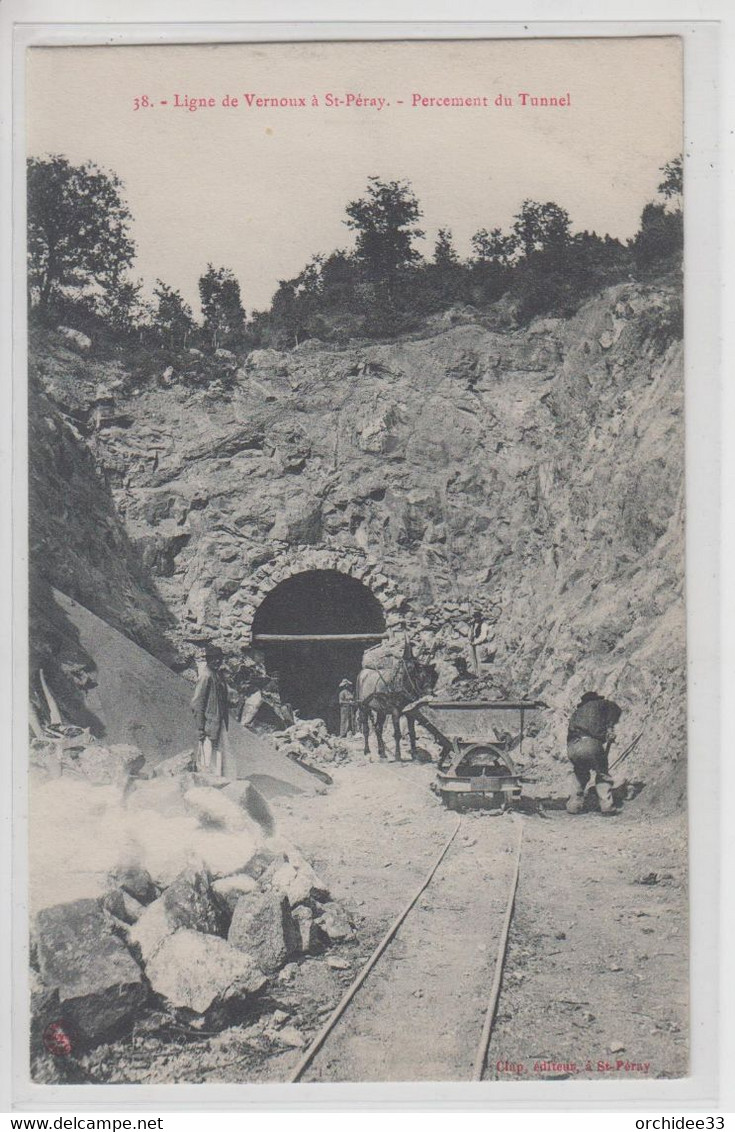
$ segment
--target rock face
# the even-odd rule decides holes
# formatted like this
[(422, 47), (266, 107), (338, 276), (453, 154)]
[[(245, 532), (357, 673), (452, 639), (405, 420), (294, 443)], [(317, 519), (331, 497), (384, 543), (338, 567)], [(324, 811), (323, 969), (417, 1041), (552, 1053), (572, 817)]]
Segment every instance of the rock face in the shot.
[(190, 930), (180, 930), (167, 938), (145, 968), (153, 991), (167, 999), (171, 1005), (204, 1015), (217, 1006), (245, 1002), (265, 985), (265, 977), (252, 958), (220, 938)]
[(122, 941), (113, 933), (97, 900), (84, 899), (72, 903), (46, 908), (39, 913), (36, 923), (36, 936), (40, 974), (47, 989), (56, 991), (63, 1018), (71, 1023), (83, 1041), (92, 1043), (115, 1032), (131, 1020), (148, 995), (141, 971)]
[[(173, 619), (155, 590), (140, 554), (131, 543), (104, 476), (100, 472), (93, 443), (87, 442), (80, 428), (86, 414), (85, 394), (65, 386), (57, 388), (52, 374), (68, 372), (70, 362), (78, 368), (79, 357), (62, 348), (49, 346), (44, 358), (46, 396), (37, 380), (32, 361), (29, 379), (29, 464), (31, 581), (33, 597), (31, 647), (31, 671), (43, 666), (65, 716), (82, 689), (94, 680), (94, 669), (85, 653), (65, 631), (65, 616), (55, 603), (50, 590), (51, 584), (80, 602), (167, 663), (176, 655), (166, 636)], [(85, 359), (90, 377), (88, 385), (94, 386), (95, 364)], [(55, 394), (63, 398), (64, 412), (60, 414)]]
[[(494, 331), (471, 309), (439, 322), (428, 334), (392, 343), (255, 352), (240, 366), (231, 393), (184, 386), (145, 389), (121, 405), (131, 418), (127, 427), (107, 428), (95, 438), (95, 455), (132, 546), (169, 546), (164, 569), (157, 551), (149, 558), (157, 589), (179, 624), (207, 632), (221, 643), (246, 693), (254, 691), (262, 658), (248, 637), (257, 609), (276, 586), (298, 572), (334, 570), (359, 580), (375, 596), (389, 625), (402, 614), (422, 659), (433, 664), (445, 688), (467, 671), (467, 611), (473, 606), (498, 611), (484, 689), (499, 696), (538, 695), (553, 709), (543, 733), (534, 738), (533, 754), (549, 775), (563, 756), (565, 721), (580, 692), (593, 687), (622, 703), (631, 737), (648, 716), (646, 749), (639, 756), (648, 781), (679, 794), (684, 783), (683, 432), (682, 346), (676, 332), (677, 285), (623, 283), (590, 300), (570, 319), (542, 319), (522, 329)], [(60, 509), (62, 501), (47, 491), (43, 505)]]

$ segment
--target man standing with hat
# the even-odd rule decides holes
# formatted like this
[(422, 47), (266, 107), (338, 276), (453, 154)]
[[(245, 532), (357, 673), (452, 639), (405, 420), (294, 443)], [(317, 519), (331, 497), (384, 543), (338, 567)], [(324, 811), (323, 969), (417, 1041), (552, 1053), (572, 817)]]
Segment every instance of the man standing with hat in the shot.
[(204, 638), (196, 638), (191, 640), (196, 649), (197, 681), (191, 703), (199, 741), (197, 769), (220, 776), (227, 771), (225, 764), (229, 755), (228, 735), (229, 713), (227, 685), (220, 672), (223, 655), (220, 649)]
[(339, 688), (340, 730), (340, 737), (345, 737), (350, 734), (354, 734), (354, 696), (352, 688), (352, 682), (346, 678), (341, 681)]

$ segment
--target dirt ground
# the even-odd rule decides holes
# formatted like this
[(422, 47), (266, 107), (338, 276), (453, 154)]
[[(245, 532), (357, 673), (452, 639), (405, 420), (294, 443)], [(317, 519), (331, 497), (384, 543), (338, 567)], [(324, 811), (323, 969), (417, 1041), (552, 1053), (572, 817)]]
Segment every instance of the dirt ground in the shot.
[[(487, 1004), (520, 823), (524, 826), (520, 880), (496, 1020), (487, 1060), (486, 1079), (589, 1077), (676, 1077), (687, 1073), (687, 980), (688, 946), (685, 825), (682, 817), (650, 817), (644, 808), (645, 792), (615, 817), (549, 811), (547, 816), (466, 814), (444, 861), (399, 933), (304, 1076), (303, 1080), (469, 1080)], [(334, 769), (334, 784), (321, 796), (283, 798), (272, 803), (280, 832), (302, 849), (357, 924), (357, 939), (284, 969), (258, 1021), (180, 1044), (140, 1031), (129, 1041), (97, 1049), (83, 1068), (96, 1081), (287, 1081), (306, 1047), (425, 875), (459, 821), (429, 790), (436, 768), (409, 762), (365, 762), (356, 750), (356, 761)]]
[[(547, 811), (547, 817), (499, 818), (478, 813), (465, 815), (455, 845), (381, 963), (371, 975), (310, 1072), (310, 1079), (467, 1079), (482, 1026), (510, 875), (515, 821), (523, 821), (522, 865), (502, 990), (488, 1058), (487, 1078), (636, 1076), (675, 1077), (687, 1073), (688, 953), (685, 822), (680, 817), (652, 818), (644, 810), (645, 792), (611, 819), (592, 813), (571, 817), (563, 811)], [(283, 829), (313, 857), (337, 896), (358, 913), (361, 941), (376, 940), (409, 897), (457, 820), (428, 789), (435, 773), (433, 767), (388, 762), (342, 768), (328, 794), (302, 803), (292, 800), (280, 817)]]

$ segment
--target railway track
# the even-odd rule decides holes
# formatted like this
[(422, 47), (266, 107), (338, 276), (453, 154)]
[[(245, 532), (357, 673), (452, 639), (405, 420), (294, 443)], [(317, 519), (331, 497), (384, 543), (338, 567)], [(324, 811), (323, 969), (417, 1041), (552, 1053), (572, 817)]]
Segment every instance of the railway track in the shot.
[(523, 820), (518, 814), (507, 820), (490, 823), (469, 822), (484, 843), (458, 837), (466, 819), (460, 818), (424, 877), (303, 1054), (288, 1080), (295, 1082), (305, 1080), (319, 1081), (483, 1079), (503, 978), (509, 935), (520, 872)]

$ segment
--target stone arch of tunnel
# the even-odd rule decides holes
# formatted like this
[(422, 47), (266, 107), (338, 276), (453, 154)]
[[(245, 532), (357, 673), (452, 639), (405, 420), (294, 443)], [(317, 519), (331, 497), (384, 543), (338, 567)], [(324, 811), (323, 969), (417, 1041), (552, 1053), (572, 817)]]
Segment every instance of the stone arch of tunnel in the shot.
[(387, 629), (381, 602), (363, 582), (337, 570), (315, 569), (292, 575), (269, 592), (256, 611), (252, 624), (253, 645), (263, 652), (266, 671), (278, 679), (281, 697), (303, 718), (323, 718), (332, 732), (338, 730), (339, 717), (338, 694), (340, 682), (344, 677), (354, 682), (359, 671), (365, 649), (376, 643)]

